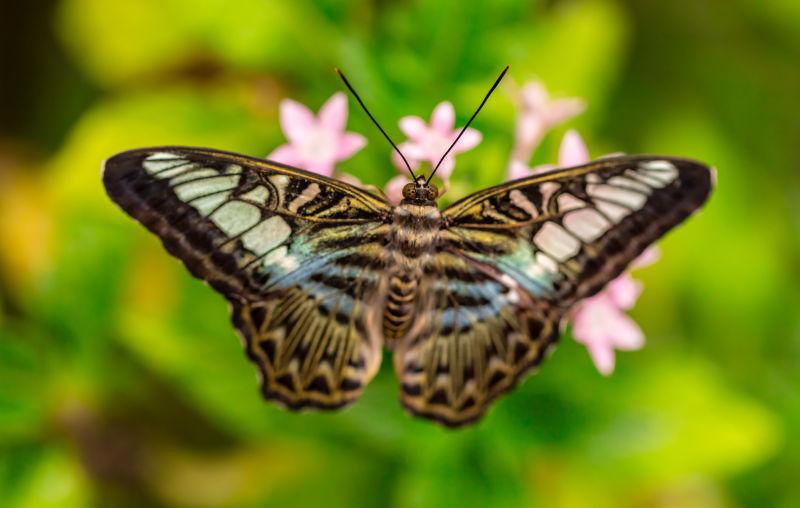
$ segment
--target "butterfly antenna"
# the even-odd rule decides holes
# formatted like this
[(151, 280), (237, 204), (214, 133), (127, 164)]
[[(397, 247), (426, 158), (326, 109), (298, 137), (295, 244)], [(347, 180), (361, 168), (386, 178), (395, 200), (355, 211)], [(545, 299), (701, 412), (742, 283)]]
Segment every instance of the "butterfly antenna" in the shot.
[(454, 147), (485, 104), (490, 96), (499, 84), (509, 69), (509, 65), (506, 65), (476, 110), (454, 140), (447, 150), (442, 156), (436, 165), (433, 171), (425, 183), (429, 183), (445, 158)]
[(335, 71), (355, 98), (367, 115), (387, 140), (402, 159), (412, 177), (412, 181), (416, 181), (416, 177), (407, 160), (399, 149), (389, 136), (380, 125), (367, 108), (364, 103), (339, 68), (337, 67)]

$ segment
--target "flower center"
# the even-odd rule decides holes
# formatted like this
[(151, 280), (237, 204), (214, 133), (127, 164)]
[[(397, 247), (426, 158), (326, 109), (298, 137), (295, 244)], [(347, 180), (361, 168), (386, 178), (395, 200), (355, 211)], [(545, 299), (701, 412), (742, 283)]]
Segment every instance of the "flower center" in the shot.
[(315, 128), (300, 144), (300, 150), (305, 159), (315, 162), (327, 162), (333, 160), (336, 154), (336, 137), (334, 133), (323, 128)]

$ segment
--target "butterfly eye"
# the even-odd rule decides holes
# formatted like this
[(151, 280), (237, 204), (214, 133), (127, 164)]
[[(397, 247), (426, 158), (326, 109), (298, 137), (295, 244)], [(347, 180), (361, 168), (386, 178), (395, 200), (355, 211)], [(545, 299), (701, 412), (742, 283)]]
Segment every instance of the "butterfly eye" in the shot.
[(412, 199), (416, 197), (416, 185), (413, 183), (408, 183), (403, 187), (402, 194), (404, 198), (408, 199)]
[(438, 196), (438, 188), (435, 186), (431, 185), (428, 187), (428, 191), (430, 199), (434, 199), (435, 200)]

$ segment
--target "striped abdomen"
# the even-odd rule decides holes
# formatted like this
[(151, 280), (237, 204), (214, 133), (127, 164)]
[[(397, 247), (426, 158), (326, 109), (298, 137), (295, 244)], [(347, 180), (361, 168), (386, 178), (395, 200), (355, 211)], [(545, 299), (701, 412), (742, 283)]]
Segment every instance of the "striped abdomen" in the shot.
[(384, 310), (383, 321), (384, 335), (386, 340), (389, 341), (402, 337), (407, 331), (411, 325), (414, 314), (414, 301), (417, 294), (418, 282), (416, 278), (410, 277), (407, 273), (400, 275), (394, 275), (389, 278), (389, 285), (386, 303)]

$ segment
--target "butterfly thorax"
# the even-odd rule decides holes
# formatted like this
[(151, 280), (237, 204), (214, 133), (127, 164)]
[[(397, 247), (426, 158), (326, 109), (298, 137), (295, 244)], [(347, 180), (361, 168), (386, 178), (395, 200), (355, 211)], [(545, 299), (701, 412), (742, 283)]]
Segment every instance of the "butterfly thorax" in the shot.
[(389, 245), (389, 271), (387, 295), (383, 319), (384, 336), (389, 341), (402, 337), (408, 330), (412, 323), (415, 312), (415, 304), (418, 300), (419, 282), (423, 278), (424, 269), (430, 258), (442, 221), (442, 216), (434, 200), (405, 199), (393, 211), (393, 219)]

